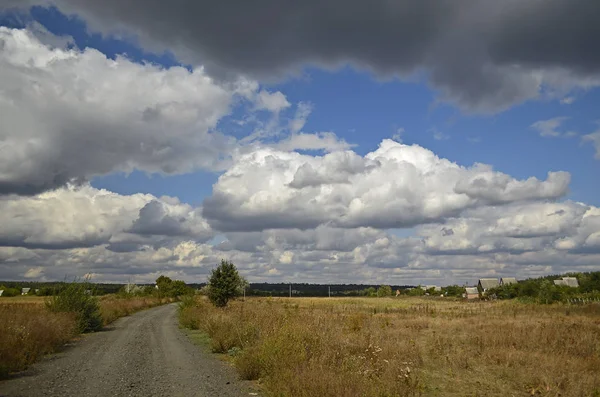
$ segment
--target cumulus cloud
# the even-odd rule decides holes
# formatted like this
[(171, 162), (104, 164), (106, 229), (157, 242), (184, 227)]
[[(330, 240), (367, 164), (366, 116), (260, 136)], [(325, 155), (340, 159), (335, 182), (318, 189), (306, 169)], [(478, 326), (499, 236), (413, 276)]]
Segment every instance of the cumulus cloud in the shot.
[(249, 4), (243, 1), (225, 4), (203, 1), (179, 0), (167, 2), (156, 0), (119, 1), (67, 0), (37, 0), (37, 4), (53, 4), (66, 13), (75, 13), (83, 17), (92, 29), (106, 33), (128, 31), (137, 35), (148, 48), (171, 50), (188, 62), (206, 64), (210, 73), (236, 75), (240, 73), (262, 79), (298, 72), (306, 64), (330, 68), (346, 64), (372, 71), (378, 75), (407, 77), (416, 74), (424, 75), (441, 94), (443, 100), (451, 101), (468, 110), (485, 112), (501, 110), (519, 102), (538, 97), (546, 92), (562, 96), (573, 88), (599, 85), (600, 59), (596, 37), (600, 33), (595, 17), (600, 11), (598, 1), (586, 0), (575, 4), (569, 0), (543, 1), (518, 1), (471, 0), (464, 2), (431, 0), (421, 1), (329, 1), (326, 7), (314, 0), (304, 2), (263, 0)]
[(556, 199), (566, 193), (570, 178), (567, 172), (550, 172), (545, 182), (534, 178), (520, 181), (494, 170), (489, 166), (479, 164), (466, 168), (438, 157), (430, 151), (417, 145), (404, 145), (391, 140), (384, 140), (377, 150), (362, 157), (350, 151), (332, 153), (322, 156), (312, 156), (278, 151), (271, 148), (263, 148), (237, 158), (235, 164), (221, 176), (213, 188), (213, 194), (205, 200), (203, 214), (214, 228), (221, 230), (260, 230), (274, 228), (313, 228), (323, 224), (341, 227), (397, 228), (437, 221), (457, 214), (466, 209), (478, 206), (527, 200)]
[[(136, 64), (121, 56), (113, 60), (93, 49), (79, 50), (47, 47), (28, 31), (0, 27), (0, 130), (0, 193), (34, 194), (71, 183), (80, 183), (96, 175), (137, 170), (169, 174), (189, 172), (200, 168), (212, 170), (221, 169), (236, 140), (213, 130), (219, 120), (228, 114), (235, 97), (252, 98), (259, 85), (245, 80), (219, 85), (200, 68), (189, 71), (180, 67), (164, 68), (150, 64)], [(279, 106), (286, 98), (274, 93), (275, 99), (268, 99), (270, 94), (262, 90), (259, 96), (269, 109)]]
[(522, 278), (569, 271), (587, 271), (596, 269), (600, 254), (600, 212), (598, 208), (568, 201), (563, 203), (527, 202), (466, 210), (461, 217), (450, 218), (441, 223), (423, 225), (416, 228), (412, 236), (404, 237), (373, 228), (340, 228), (323, 225), (313, 229), (274, 229), (252, 232), (225, 232), (223, 242), (213, 245), (196, 241), (181, 240), (159, 245), (145, 245), (139, 250), (113, 251), (104, 245), (66, 249), (53, 249), (0, 247), (0, 271), (7, 279), (22, 279), (32, 269), (49, 280), (92, 273), (97, 281), (117, 281), (151, 282), (160, 274), (168, 274), (193, 282), (205, 281), (209, 272), (221, 258), (231, 259), (245, 276), (254, 282), (267, 281), (340, 283), (359, 282), (397, 284), (439, 284), (473, 282), (479, 277), (515, 276)]
[(179, 237), (203, 242), (209, 240), (214, 235), (206, 221), (200, 215), (200, 210), (170, 198), (157, 198), (148, 194), (120, 195), (109, 191), (96, 189), (87, 185), (78, 188), (72, 187), (59, 189), (31, 197), (15, 196), (5, 196), (0, 199), (0, 246), (54, 249), (66, 249), (78, 247), (89, 247), (105, 244), (113, 244), (117, 247), (128, 242), (131, 246), (161, 242), (160, 238), (149, 239), (148, 237)]
[(554, 242), (567, 236), (579, 235), (582, 222), (591, 207), (572, 202), (558, 203), (535, 203), (513, 204), (501, 207), (490, 207), (475, 209), (467, 211), (460, 217), (451, 219), (442, 224), (427, 225), (419, 227), (418, 233), (423, 239), (423, 251), (432, 254), (466, 254), (473, 255), (502, 252), (515, 253), (531, 251), (540, 251), (553, 246)]

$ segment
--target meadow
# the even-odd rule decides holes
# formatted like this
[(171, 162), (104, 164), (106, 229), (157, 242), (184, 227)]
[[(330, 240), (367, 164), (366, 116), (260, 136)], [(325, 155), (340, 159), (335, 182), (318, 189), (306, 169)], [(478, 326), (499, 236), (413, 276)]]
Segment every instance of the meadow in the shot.
[[(47, 297), (25, 296), (0, 298), (0, 377), (6, 377), (9, 373), (23, 370), (45, 354), (56, 352), (66, 343), (78, 335), (77, 321), (75, 313), (54, 312), (48, 309), (46, 302), (51, 298)], [(159, 305), (172, 300), (165, 298), (161, 299), (152, 297), (138, 297), (120, 298), (114, 295), (106, 295), (98, 298), (103, 326), (107, 325), (121, 317), (129, 315), (137, 311)]]
[(267, 396), (530, 396), (600, 396), (600, 305), (528, 304), (511, 301), (471, 302), (431, 297), (369, 298), (253, 298), (231, 302), (225, 309), (212, 307), (204, 297), (182, 303), (180, 311), (181, 326), (200, 331), (207, 335), (212, 352), (224, 354), (236, 368), (242, 378), (256, 381)]

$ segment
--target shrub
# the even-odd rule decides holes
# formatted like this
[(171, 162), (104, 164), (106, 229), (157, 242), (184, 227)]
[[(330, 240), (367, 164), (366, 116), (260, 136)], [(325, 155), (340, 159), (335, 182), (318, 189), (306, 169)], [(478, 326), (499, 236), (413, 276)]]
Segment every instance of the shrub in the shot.
[(4, 291), (2, 295), (2, 297), (12, 297), (16, 296), (21, 295), (21, 291), (19, 289), (15, 288), (7, 288), (3, 286), (0, 286), (0, 290), (2, 290)]
[(217, 307), (223, 307), (227, 305), (228, 301), (240, 295), (245, 282), (245, 281), (239, 274), (235, 265), (231, 262), (224, 260), (222, 260), (220, 265), (211, 271), (209, 282), (208, 296), (210, 301)]
[(93, 295), (89, 293), (90, 289), (88, 282), (74, 282), (70, 283), (56, 295), (50, 298), (47, 302), (47, 308), (53, 312), (61, 312), (74, 313), (76, 317), (78, 330), (80, 332), (91, 332), (100, 330), (103, 326), (103, 322), (98, 301)]

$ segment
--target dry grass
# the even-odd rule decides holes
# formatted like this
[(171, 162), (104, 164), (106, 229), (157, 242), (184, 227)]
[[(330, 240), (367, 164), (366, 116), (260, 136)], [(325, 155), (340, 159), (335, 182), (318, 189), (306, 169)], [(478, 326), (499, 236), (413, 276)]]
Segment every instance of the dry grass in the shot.
[(110, 295), (100, 298), (100, 310), (104, 325), (108, 325), (120, 317), (128, 316), (138, 311), (164, 304), (172, 302), (174, 299), (166, 298), (142, 297), (120, 298)]
[(67, 313), (51, 313), (45, 307), (42, 300), (39, 304), (24, 303), (0, 304), (0, 377), (6, 376), (10, 372), (22, 370), (35, 361), (42, 355), (53, 352), (59, 347), (76, 335), (76, 325), (75, 316)]
[[(69, 313), (60, 313), (50, 312), (45, 305), (46, 297), (24, 297), (3, 298), (0, 302), (0, 378), (6, 376), (10, 373), (22, 370), (45, 354), (53, 352), (77, 335), (77, 323), (74, 315)], [(126, 299), (122, 299), (112, 296), (100, 297), (100, 306), (103, 322), (106, 325), (121, 317), (127, 316), (137, 311), (170, 302), (172, 300), (140, 297)]]
[(234, 302), (226, 309), (216, 309), (201, 299), (195, 307), (186, 307), (181, 312), (181, 325), (203, 330), (210, 336), (212, 349), (216, 352), (229, 352), (241, 376), (247, 379), (258, 379), (269, 396), (515, 396), (526, 395), (561, 396), (600, 396), (600, 305), (577, 306), (520, 304), (515, 302), (463, 302), (439, 299), (416, 298), (386, 299), (353, 298), (327, 299), (256, 299)]

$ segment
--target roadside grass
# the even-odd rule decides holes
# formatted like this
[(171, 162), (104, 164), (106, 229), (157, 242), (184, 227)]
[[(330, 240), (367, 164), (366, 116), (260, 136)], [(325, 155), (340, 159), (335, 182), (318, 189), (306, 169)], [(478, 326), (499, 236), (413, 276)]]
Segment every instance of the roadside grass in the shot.
[(407, 297), (397, 298), (256, 298), (232, 302), (224, 309), (215, 308), (202, 298), (197, 299), (196, 304), (187, 304), (180, 309), (180, 325), (206, 333), (210, 338), (210, 347), (213, 352), (229, 353), (242, 379), (259, 380), (267, 395), (278, 396), (520, 396), (528, 395), (551, 396), (600, 396), (600, 304), (578, 306), (525, 304), (512, 301), (482, 302), (466, 302), (448, 299)]
[(75, 315), (68, 313), (52, 313), (45, 308), (43, 300), (37, 304), (18, 302), (7, 304), (3, 301), (0, 306), (0, 377), (5, 377), (11, 372), (24, 370), (43, 355), (55, 351), (57, 347), (63, 345), (77, 334)]
[[(23, 370), (46, 354), (55, 352), (79, 333), (77, 314), (67, 312), (56, 312), (49, 310), (47, 306), (48, 298), (40, 297), (23, 297), (0, 298), (0, 378), (4, 378), (11, 373)], [(173, 299), (142, 297), (120, 298), (111, 295), (98, 298), (102, 322), (105, 326), (120, 317), (127, 316), (141, 310), (171, 302)]]

